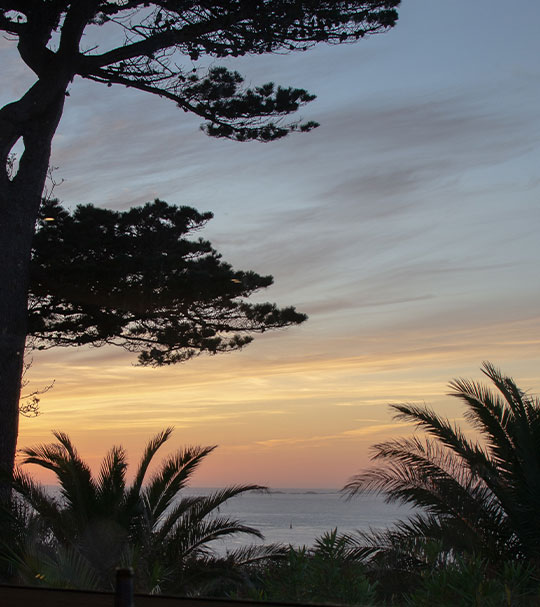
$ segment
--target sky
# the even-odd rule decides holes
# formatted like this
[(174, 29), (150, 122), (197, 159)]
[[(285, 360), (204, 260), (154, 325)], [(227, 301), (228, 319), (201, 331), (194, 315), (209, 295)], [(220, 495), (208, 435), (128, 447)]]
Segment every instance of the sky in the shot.
[[(322, 124), (317, 130), (266, 144), (209, 139), (199, 129), (199, 120), (182, 112), (169, 102), (136, 91), (75, 80), (52, 148), (57, 195), (67, 207), (86, 202), (121, 210), (157, 198), (215, 213), (203, 233), (234, 267), (274, 276), (275, 284), (254, 299), (295, 306), (310, 318), (299, 327), (267, 333), (240, 352), (196, 359), (182, 365), (159, 369), (137, 367), (133, 356), (115, 348), (57, 349), (34, 354), (29, 389), (56, 382), (41, 402), (41, 414), (35, 419), (21, 418), (20, 447), (52, 440), (51, 428), (69, 433), (83, 457), (96, 467), (112, 444), (123, 444), (135, 464), (147, 440), (165, 426), (175, 426), (168, 450), (187, 444), (219, 445), (194, 478), (195, 485), (212, 486), (251, 482), (277, 487), (342, 487), (350, 476), (369, 466), (370, 445), (413, 430), (392, 417), (388, 403), (421, 402), (462, 423), (463, 408), (448, 395), (448, 381), (455, 377), (481, 379), (480, 362), (490, 360), (527, 390), (539, 393), (540, 327), (538, 264), (540, 125), (540, 39), (537, 32), (540, 6), (536, 0), (515, 0), (511, 7), (501, 0), (404, 0), (395, 29), (352, 45), (322, 46), (302, 54), (247, 57), (229, 63), (254, 86), (269, 81), (308, 89), (318, 97), (299, 113)], [(1, 39), (2, 67), (1, 104), (18, 98), (32, 81), (8, 40)]]

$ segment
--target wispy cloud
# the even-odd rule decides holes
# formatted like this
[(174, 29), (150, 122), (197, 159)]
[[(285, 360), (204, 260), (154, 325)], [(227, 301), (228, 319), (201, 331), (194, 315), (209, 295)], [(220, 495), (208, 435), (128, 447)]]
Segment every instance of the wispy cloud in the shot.
[[(293, 437), (269, 439), (261, 441), (255, 441), (254, 444), (260, 446), (269, 448), (285, 446), (302, 446), (332, 442), (339, 440), (350, 439), (357, 439), (363, 437), (371, 437), (381, 433), (394, 432), (398, 432), (404, 429), (413, 427), (413, 424), (407, 423), (396, 423), (386, 424), (376, 424), (353, 429), (334, 434), (303, 437)], [(247, 447), (254, 445), (248, 444)]]

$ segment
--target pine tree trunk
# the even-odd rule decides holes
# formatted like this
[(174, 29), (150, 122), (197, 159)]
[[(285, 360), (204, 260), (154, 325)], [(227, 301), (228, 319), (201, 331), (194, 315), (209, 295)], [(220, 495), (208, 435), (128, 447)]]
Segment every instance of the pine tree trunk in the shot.
[[(18, 101), (0, 109), (0, 193), (0, 271), (0, 468), (9, 473), (13, 470), (18, 431), (20, 392), (27, 324), (27, 304), (32, 240), (49, 163), (52, 139), (63, 111), (65, 85), (55, 86), (39, 81)], [(7, 167), (9, 155), (15, 143), (22, 138), (25, 149), (19, 161), (19, 168), (15, 175), (11, 175)], [(5, 484), (0, 484), (0, 500), (5, 499), (7, 488)]]
[(0, 240), (0, 257), (3, 261), (0, 265), (0, 446), (0, 467), (9, 472), (13, 467), (18, 429), (18, 408), (26, 332), (28, 278), (31, 238), (29, 227), (30, 220), (22, 217), (17, 217), (14, 211), (15, 202), (11, 196), (13, 190), (9, 188), (6, 196), (6, 191), (0, 192), (0, 206), (1, 210), (0, 227), (2, 236)]

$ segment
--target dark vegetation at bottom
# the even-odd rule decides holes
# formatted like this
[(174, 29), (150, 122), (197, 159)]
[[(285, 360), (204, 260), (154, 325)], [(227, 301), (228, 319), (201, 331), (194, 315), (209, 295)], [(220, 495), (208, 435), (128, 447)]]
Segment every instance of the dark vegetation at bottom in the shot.
[[(183, 581), (188, 583), (182, 592), (177, 582), (178, 594), (190, 597), (202, 597), (247, 601), (266, 601), (272, 603), (303, 603), (370, 606), (467, 607), (477, 606), (494, 607), (524, 607), (540, 605), (540, 580), (534, 564), (523, 562), (508, 562), (495, 567), (475, 556), (457, 559), (452, 563), (435, 563), (420, 570), (388, 569), (363, 562), (356, 557), (347, 537), (338, 535), (333, 530), (320, 537), (312, 548), (290, 548), (284, 555), (247, 565), (241, 565), (217, 559), (209, 567), (209, 561), (194, 559), (186, 564)], [(48, 588), (47, 580), (35, 580), (34, 585)]]
[(508, 562), (496, 567), (478, 557), (470, 556), (457, 559), (453, 562), (434, 562), (420, 569), (394, 568), (389, 564), (367, 563), (353, 556), (342, 552), (342, 548), (347, 539), (330, 532), (318, 540), (313, 549), (291, 549), (284, 560), (252, 568), (250, 574), (252, 586), (238, 590), (229, 597), (276, 602), (286, 602), (340, 604), (370, 606), (466, 607), (479, 606), (491, 607), (508, 606), (524, 607), (540, 605), (540, 576), (537, 568), (526, 562)]
[(479, 433), (473, 442), (462, 429), (429, 409), (408, 405), (394, 405), (398, 417), (412, 422), (425, 431), (426, 436), (391, 440), (374, 446), (374, 459), (384, 464), (354, 477), (345, 488), (351, 497), (362, 491), (383, 491), (388, 500), (415, 505), (418, 513), (382, 532), (326, 533), (310, 548), (294, 548), (275, 545), (241, 549), (221, 557), (212, 550), (211, 541), (241, 532), (260, 537), (259, 531), (218, 513), (221, 503), (245, 491), (263, 489), (253, 485), (227, 488), (207, 497), (182, 497), (182, 491), (196, 467), (213, 448), (188, 447), (168, 457), (150, 480), (143, 483), (150, 460), (170, 435), (169, 429), (150, 441), (131, 486), (125, 484), (126, 456), (122, 448), (113, 448), (104, 460), (98, 477), (94, 479), (67, 436), (56, 433), (57, 443), (23, 450), (26, 463), (35, 463), (56, 472), (63, 498), (55, 500), (20, 469), (13, 476), (14, 498), (10, 508), (2, 510), (2, 539), (0, 543), (0, 582), (94, 590), (112, 590), (115, 566), (132, 566), (136, 573), (136, 592), (284, 602), (368, 605), (520, 607), (540, 605), (540, 401), (521, 391), (513, 381), (486, 362), (482, 370), (497, 390), (464, 379), (451, 382), (452, 393), (467, 405), (465, 417)]

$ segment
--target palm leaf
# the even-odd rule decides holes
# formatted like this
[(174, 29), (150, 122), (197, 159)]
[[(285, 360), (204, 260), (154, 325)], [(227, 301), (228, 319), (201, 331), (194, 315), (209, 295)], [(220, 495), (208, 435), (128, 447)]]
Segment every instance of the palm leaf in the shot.
[(61, 492), (69, 507), (77, 518), (81, 520), (87, 520), (90, 512), (94, 508), (96, 497), (96, 487), (92, 477), (90, 469), (86, 463), (82, 461), (67, 435), (60, 432), (52, 432), (60, 444), (39, 445), (32, 448), (25, 448), (21, 450), (26, 456), (23, 460), (24, 464), (32, 463), (51, 470), (57, 475), (61, 488)]
[(125, 451), (120, 447), (113, 447), (103, 460), (96, 489), (96, 503), (99, 513), (109, 516), (111, 512), (120, 514), (121, 509), (120, 507), (125, 498), (125, 477), (127, 466)]
[(207, 553), (213, 550), (207, 545), (213, 541), (241, 533), (264, 539), (262, 533), (257, 529), (244, 524), (236, 519), (224, 516), (216, 516), (209, 519), (202, 517), (198, 507), (194, 506), (184, 515), (167, 540), (170, 554), (178, 559), (184, 559), (194, 553)]
[(247, 533), (263, 539), (262, 535), (258, 530), (245, 525), (234, 519), (226, 517), (217, 517), (216, 513), (223, 504), (232, 498), (249, 491), (263, 491), (267, 489), (258, 485), (238, 485), (216, 491), (208, 496), (200, 496), (184, 498), (167, 514), (162, 523), (160, 522), (154, 539), (159, 543), (166, 541), (168, 537), (174, 537), (182, 554), (188, 554), (202, 544), (226, 535), (237, 533)]
[(285, 558), (289, 548), (281, 544), (267, 544), (265, 545), (254, 545), (244, 546), (227, 551), (225, 558), (232, 562), (237, 566), (242, 566), (242, 567), (263, 561), (270, 561)]
[(467, 408), (465, 418), (479, 431), (482, 444), (469, 441), (460, 427), (437, 415), (433, 410), (408, 404), (393, 405), (397, 418), (412, 421), (430, 437), (423, 442), (417, 438), (393, 440), (375, 445), (373, 459), (381, 461), (382, 465), (353, 477), (344, 489), (351, 496), (363, 491), (385, 492), (386, 500), (404, 502), (422, 508), (411, 519), (399, 522), (394, 530), (385, 535), (371, 536), (374, 542), (365, 541), (365, 555), (377, 555), (387, 550), (396, 557), (399, 545), (422, 540), (439, 543), (447, 555), (467, 551), (481, 554), (488, 560), (540, 555), (540, 401), (523, 393), (511, 378), (506, 377), (490, 363), (484, 363), (483, 372), (492, 382), (497, 392), (473, 381), (458, 379), (451, 381), (452, 395), (463, 401)]
[(166, 459), (161, 468), (152, 478), (147, 488), (142, 491), (147, 498), (154, 519), (158, 520), (171, 504), (181, 489), (186, 486), (190, 478), (205, 457), (214, 450), (217, 446), (201, 447), (196, 446), (184, 448)]
[(138, 495), (140, 492), (149, 466), (154, 456), (159, 449), (168, 439), (173, 431), (173, 427), (169, 427), (159, 433), (150, 440), (146, 446), (143, 456), (141, 460), (132, 486), (130, 492)]
[(50, 526), (53, 533), (59, 537), (65, 538), (69, 531), (65, 523), (62, 513), (62, 508), (55, 498), (49, 495), (42, 486), (34, 482), (30, 476), (18, 468), (15, 468), (11, 482), (13, 490), (38, 514), (46, 524)]
[[(188, 563), (192, 563), (202, 557), (219, 561), (208, 543), (241, 532), (262, 539), (258, 530), (231, 517), (217, 515), (219, 508), (228, 500), (247, 491), (263, 490), (259, 485), (240, 485), (217, 491), (208, 496), (180, 497), (180, 491), (185, 487), (200, 463), (215, 447), (187, 447), (167, 458), (145, 488), (143, 482), (152, 458), (171, 433), (170, 427), (156, 436), (148, 443), (132, 486), (126, 487), (126, 454), (121, 447), (113, 447), (103, 460), (97, 480), (93, 479), (88, 466), (81, 459), (67, 435), (55, 432), (58, 442), (24, 449), (25, 463), (33, 463), (54, 471), (60, 482), (63, 499), (56, 501), (26, 474), (17, 470), (12, 480), (18, 495), (35, 510), (46, 525), (46, 538), (19, 551), (12, 560), (22, 577), (35, 575), (51, 584), (69, 586), (77, 584), (90, 588), (110, 589), (114, 567), (119, 564), (137, 564), (142, 587), (152, 591), (180, 586)], [(243, 553), (245, 561), (264, 558), (274, 550), (257, 549)], [(227, 567), (235, 567), (236, 552), (231, 555)]]

